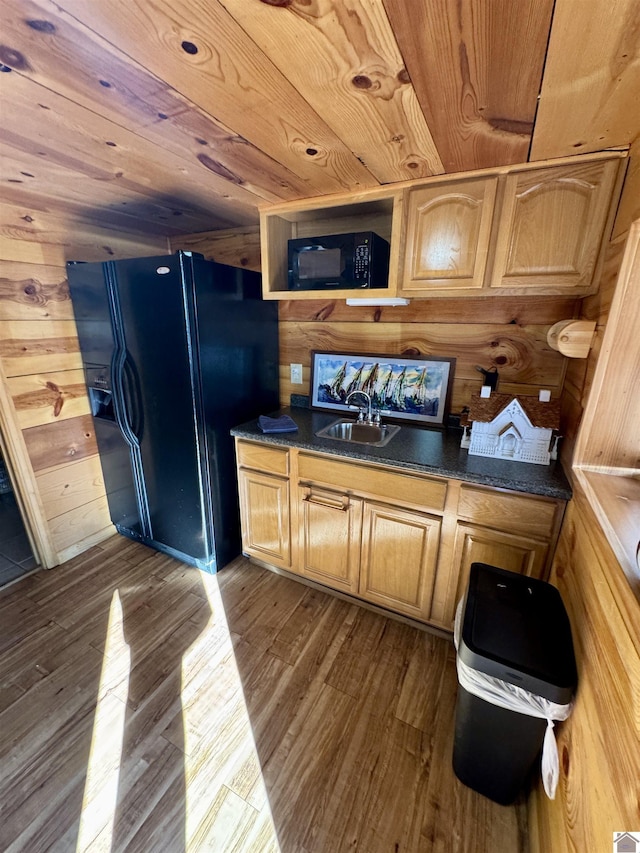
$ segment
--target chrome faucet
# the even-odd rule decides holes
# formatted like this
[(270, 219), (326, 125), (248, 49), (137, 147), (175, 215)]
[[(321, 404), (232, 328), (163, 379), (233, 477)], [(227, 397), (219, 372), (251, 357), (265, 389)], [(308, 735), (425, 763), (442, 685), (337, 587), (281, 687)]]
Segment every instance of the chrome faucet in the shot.
[[(373, 412), (372, 399), (368, 393), (361, 390), (354, 390), (348, 394), (345, 400), (345, 404), (350, 406), (348, 408), (358, 409), (359, 413), (358, 418), (358, 422), (365, 423), (368, 425), (380, 425), (380, 416), (379, 412)], [(358, 394), (359, 394), (366, 398), (367, 402), (367, 416), (365, 420), (363, 409), (359, 406), (353, 406), (349, 405), (349, 399)]]

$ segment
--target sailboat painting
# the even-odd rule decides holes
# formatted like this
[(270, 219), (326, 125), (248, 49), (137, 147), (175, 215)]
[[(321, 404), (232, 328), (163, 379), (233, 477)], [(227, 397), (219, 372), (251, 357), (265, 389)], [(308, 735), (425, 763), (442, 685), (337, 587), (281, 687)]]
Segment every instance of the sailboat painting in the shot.
[[(388, 418), (413, 422), (417, 425), (431, 425), (442, 426), (448, 410), (455, 363), (455, 358), (434, 357), (409, 359), (400, 356), (315, 352), (311, 353), (311, 408), (323, 410), (348, 411), (347, 397), (355, 391), (365, 392), (371, 400), (372, 408)], [(348, 401), (350, 405), (366, 406), (366, 400), (361, 394)]]

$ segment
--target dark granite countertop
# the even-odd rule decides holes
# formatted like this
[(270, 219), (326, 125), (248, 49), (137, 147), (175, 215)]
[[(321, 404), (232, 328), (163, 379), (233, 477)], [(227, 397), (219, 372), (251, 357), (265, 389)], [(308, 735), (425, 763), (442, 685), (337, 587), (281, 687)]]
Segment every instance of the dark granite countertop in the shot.
[(293, 407), (283, 409), (271, 415), (289, 414), (298, 426), (298, 432), (263, 434), (255, 420), (234, 427), (230, 432), (235, 436), (284, 447), (295, 447), (357, 460), (382, 463), (402, 469), (407, 469), (494, 487), (567, 500), (572, 496), (571, 487), (559, 463), (552, 463), (548, 466), (492, 459), (471, 455), (460, 447), (460, 430), (443, 431), (403, 426), (385, 447), (373, 447), (326, 438), (318, 438), (315, 433), (339, 417), (338, 413), (327, 414), (303, 408)]

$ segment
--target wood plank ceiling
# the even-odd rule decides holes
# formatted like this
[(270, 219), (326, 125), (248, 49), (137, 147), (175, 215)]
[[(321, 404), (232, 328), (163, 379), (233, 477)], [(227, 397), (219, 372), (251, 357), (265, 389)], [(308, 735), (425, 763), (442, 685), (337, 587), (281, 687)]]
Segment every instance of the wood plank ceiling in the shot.
[(429, 176), (630, 145), (640, 133), (640, 3), (630, 0), (426, 0), (100, 0), (3, 0), (0, 91), (0, 234), (26, 239), (42, 237), (49, 222), (93, 224), (134, 233), (172, 236), (257, 223), (259, 205)]

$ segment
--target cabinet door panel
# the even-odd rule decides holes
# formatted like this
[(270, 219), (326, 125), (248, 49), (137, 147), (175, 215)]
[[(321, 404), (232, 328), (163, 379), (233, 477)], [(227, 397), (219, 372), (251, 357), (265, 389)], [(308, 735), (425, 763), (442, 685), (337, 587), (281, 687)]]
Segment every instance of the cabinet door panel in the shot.
[(491, 287), (552, 287), (557, 293), (576, 290), (585, 291), (589, 287), (599, 252), (603, 229), (608, 213), (618, 163), (609, 161), (531, 171), (510, 175), (507, 179)]
[(548, 543), (517, 534), (512, 534), (462, 523), (457, 524), (455, 537), (453, 570), (457, 575), (457, 585), (454, 596), (450, 599), (445, 610), (445, 624), (450, 627), (454, 617), (456, 605), (465, 592), (468, 582), (470, 567), (473, 562), (481, 562), (532, 577), (540, 578), (545, 574)]
[(287, 480), (253, 471), (241, 469), (239, 473), (239, 489), (243, 552), (277, 566), (289, 568), (291, 564), (290, 545), (289, 484)]
[(359, 589), (359, 594), (367, 600), (421, 620), (428, 619), (433, 589), (441, 523), (440, 518), (366, 501), (364, 512), (362, 558)]
[(300, 546), (299, 551), (301, 562), (299, 570), (305, 576), (345, 592), (356, 593), (358, 584), (360, 544), (362, 524), (362, 501), (358, 498), (309, 486), (300, 486), (299, 491)]
[(400, 286), (403, 291), (427, 291), (433, 288), (481, 288), (483, 284), (497, 183), (497, 179), (492, 178), (437, 185), (409, 191), (408, 198), (407, 240), (404, 275)]

